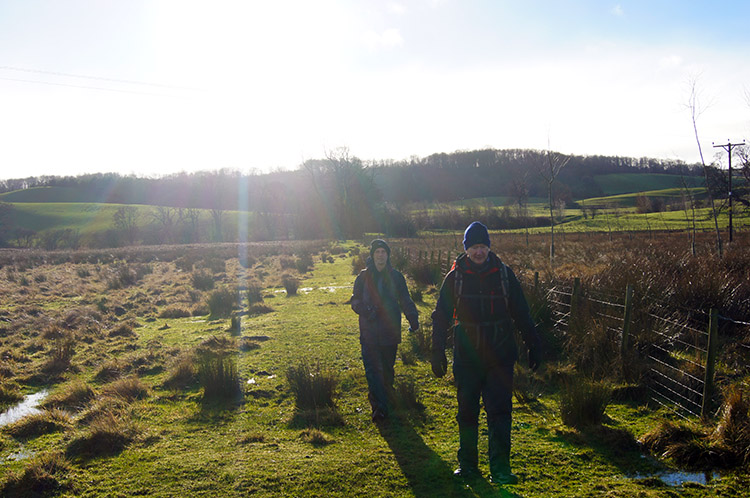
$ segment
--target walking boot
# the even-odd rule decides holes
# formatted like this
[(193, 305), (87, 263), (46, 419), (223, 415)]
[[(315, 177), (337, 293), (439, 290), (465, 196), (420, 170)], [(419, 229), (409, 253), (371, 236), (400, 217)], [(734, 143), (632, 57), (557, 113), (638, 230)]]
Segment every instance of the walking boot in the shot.
[(509, 484), (517, 484), (519, 480), (517, 476), (512, 473), (510, 463), (511, 433), (511, 418), (509, 413), (507, 416), (504, 415), (492, 421), (489, 425), (489, 440), (490, 482), (502, 485)]
[(459, 446), (458, 455), (459, 468), (454, 471), (454, 476), (466, 479), (476, 479), (482, 477), (478, 467), (478, 427), (459, 427)]

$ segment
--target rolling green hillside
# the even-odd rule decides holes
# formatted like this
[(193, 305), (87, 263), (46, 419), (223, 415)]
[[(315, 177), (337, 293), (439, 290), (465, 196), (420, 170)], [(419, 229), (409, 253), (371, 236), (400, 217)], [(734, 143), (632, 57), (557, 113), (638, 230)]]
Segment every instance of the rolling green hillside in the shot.
[(678, 189), (683, 188), (682, 180), (685, 181), (688, 187), (699, 187), (705, 184), (701, 177), (690, 176), (683, 177), (676, 175), (642, 173), (644, 174), (616, 174), (600, 175), (594, 176), (594, 181), (602, 190), (605, 196), (668, 189)]
[(75, 188), (61, 187), (34, 187), (26, 189), (11, 191), (13, 192), (0, 193), (0, 201), (15, 203), (47, 203), (94, 202), (86, 194), (79, 189)]

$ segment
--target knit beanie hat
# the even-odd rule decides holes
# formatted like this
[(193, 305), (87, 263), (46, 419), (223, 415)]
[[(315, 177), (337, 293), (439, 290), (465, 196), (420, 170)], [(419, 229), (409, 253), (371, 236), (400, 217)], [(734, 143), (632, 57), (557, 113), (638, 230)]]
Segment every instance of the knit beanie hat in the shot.
[(391, 251), (389, 246), (384, 240), (380, 239), (375, 239), (371, 242), (370, 255), (372, 257), (376, 249), (381, 248), (385, 249), (386, 252), (389, 258), (390, 257)]
[(490, 240), (487, 227), (478, 221), (475, 221), (469, 225), (465, 231), (463, 243), (465, 250), (476, 244), (483, 244), (489, 247), (490, 245)]

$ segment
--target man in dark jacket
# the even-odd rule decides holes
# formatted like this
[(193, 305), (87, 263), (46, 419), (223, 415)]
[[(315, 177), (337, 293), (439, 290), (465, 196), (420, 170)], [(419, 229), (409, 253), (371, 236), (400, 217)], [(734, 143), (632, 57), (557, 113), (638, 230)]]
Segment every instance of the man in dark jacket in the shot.
[(491, 481), (500, 484), (514, 484), (519, 481), (510, 468), (512, 389), (514, 364), (518, 355), (513, 326), (519, 329), (529, 352), (530, 367), (534, 370), (539, 366), (541, 349), (539, 337), (529, 313), (528, 305), (516, 276), (490, 249), (490, 241), (487, 227), (475, 221), (465, 231), (463, 244), (466, 252), (457, 258), (451, 270), (445, 277), (432, 318), (433, 322), (431, 363), (434, 374), (439, 377), (444, 376), (448, 367), (445, 352), (447, 332), (452, 328), (454, 344), (453, 371), (457, 387), (459, 440), (457, 476), (468, 478), (481, 477), (478, 467), (478, 422), (481, 395), (484, 402), (488, 425), (490, 476)]
[(417, 330), (419, 326), (417, 309), (411, 298), (403, 275), (390, 265), (390, 248), (386, 242), (378, 238), (371, 242), (370, 256), (367, 261), (366, 268), (359, 273), (354, 283), (351, 307), (359, 316), (360, 341), (363, 361), (369, 389), (369, 399), (372, 409), (372, 419), (376, 422), (382, 421), (388, 417), (388, 392), (393, 390), (394, 368), (398, 345), (401, 341), (401, 312), (405, 314), (412, 330)]

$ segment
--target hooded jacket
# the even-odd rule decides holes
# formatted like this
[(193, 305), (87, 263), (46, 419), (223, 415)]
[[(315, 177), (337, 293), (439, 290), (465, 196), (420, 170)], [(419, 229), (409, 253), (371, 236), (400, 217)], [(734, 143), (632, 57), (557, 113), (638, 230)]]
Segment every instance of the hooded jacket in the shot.
[(378, 272), (371, 257), (368, 257), (366, 266), (355, 279), (351, 301), (351, 307), (359, 316), (360, 342), (379, 345), (398, 345), (401, 341), (401, 313), (404, 313), (412, 328), (418, 328), (418, 312), (416, 306), (411, 298), (403, 274), (391, 267), (390, 258), (382, 272)]
[(432, 315), (433, 322), (432, 345), (433, 351), (444, 351), (449, 329), (454, 329), (454, 364), (470, 365), (514, 364), (518, 356), (514, 327), (518, 329), (531, 354), (538, 354), (540, 350), (540, 340), (529, 312), (529, 308), (517, 277), (493, 252), (489, 252), (488, 261), (481, 265), (475, 265), (464, 253), (457, 258), (452, 269), (444, 279), (435, 309)]

